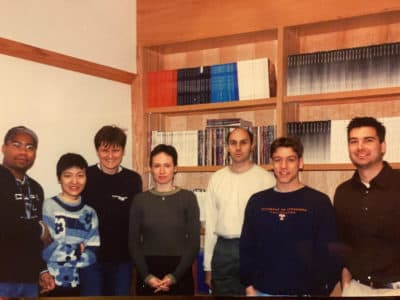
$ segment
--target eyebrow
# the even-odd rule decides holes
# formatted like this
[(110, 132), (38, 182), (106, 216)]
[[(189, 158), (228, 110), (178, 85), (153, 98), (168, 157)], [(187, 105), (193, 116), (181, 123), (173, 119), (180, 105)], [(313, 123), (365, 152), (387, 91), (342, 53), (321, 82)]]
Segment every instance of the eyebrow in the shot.
[(298, 158), (298, 156), (296, 155), (290, 155), (288, 156), (272, 156), (272, 159), (277, 158)]
[(370, 136), (356, 137), (349, 137), (349, 140), (362, 139), (367, 139), (372, 138), (376, 139), (379, 137), (376, 135), (374, 136)]
[(23, 141), (17, 140), (12, 139), (10, 140), (9, 141), (9, 142), (14, 143), (18, 143), (26, 145), (34, 145), (34, 143), (33, 142), (25, 143), (21, 142)]

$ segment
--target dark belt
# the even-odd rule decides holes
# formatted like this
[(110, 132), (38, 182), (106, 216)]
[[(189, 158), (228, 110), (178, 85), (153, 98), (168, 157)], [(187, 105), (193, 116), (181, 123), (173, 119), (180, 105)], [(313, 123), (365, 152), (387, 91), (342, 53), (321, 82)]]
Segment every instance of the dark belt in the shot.
[(355, 279), (360, 283), (366, 285), (374, 289), (399, 289), (398, 282), (385, 282), (373, 280), (359, 280)]

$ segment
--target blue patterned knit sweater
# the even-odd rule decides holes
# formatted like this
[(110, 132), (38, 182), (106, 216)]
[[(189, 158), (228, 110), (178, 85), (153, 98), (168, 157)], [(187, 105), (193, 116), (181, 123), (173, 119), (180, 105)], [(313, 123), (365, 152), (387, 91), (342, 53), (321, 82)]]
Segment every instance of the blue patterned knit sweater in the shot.
[[(60, 197), (56, 196), (44, 201), (43, 210), (43, 221), (48, 225), (53, 241), (50, 245), (43, 250), (43, 258), (47, 263), (48, 270), (55, 280), (56, 285), (62, 287), (77, 287), (79, 283), (78, 269), (95, 263), (96, 259), (96, 250), (100, 244), (100, 240), (98, 228), (98, 219), (95, 210), (89, 206), (84, 204), (79, 200), (76, 205), (72, 205), (63, 201)], [(85, 248), (82, 253), (80, 244), (84, 244)]]

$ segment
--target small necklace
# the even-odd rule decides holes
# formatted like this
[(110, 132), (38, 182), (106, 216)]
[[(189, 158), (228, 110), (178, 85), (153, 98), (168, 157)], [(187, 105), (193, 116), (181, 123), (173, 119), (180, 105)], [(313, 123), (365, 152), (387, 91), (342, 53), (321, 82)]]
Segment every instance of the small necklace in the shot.
[(176, 186), (171, 186), (169, 190), (165, 191), (158, 191), (155, 187), (153, 190), (161, 196), (161, 200), (166, 200), (166, 196), (170, 195), (171, 193), (172, 192), (176, 190)]

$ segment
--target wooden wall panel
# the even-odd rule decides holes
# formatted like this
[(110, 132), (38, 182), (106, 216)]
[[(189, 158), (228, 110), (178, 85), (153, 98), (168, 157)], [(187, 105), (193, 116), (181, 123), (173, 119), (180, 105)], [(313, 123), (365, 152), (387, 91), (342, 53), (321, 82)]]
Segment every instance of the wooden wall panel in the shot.
[(320, 106), (316, 105), (304, 106), (300, 106), (298, 114), (298, 121), (306, 121), (326, 120), (330, 119), (335, 120), (341, 120), (350, 119), (356, 116), (389, 117), (400, 116), (400, 99), (384, 101), (378, 104), (374, 103), (372, 104), (367, 102), (353, 103), (355, 102), (347, 103), (343, 103)]
[(325, 22), (318, 25), (320, 26), (309, 25), (298, 28), (296, 31), (299, 41), (299, 50), (295, 53), (303, 53), (321, 51), (325, 51), (340, 48), (347, 48), (365, 46), (400, 41), (400, 11), (388, 13), (384, 15), (373, 15), (369, 16), (349, 19), (338, 22)]
[(150, 0), (137, 0), (137, 12), (138, 44), (143, 46), (169, 44), (170, 43), (195, 40), (234, 34), (257, 31), (291, 25), (303, 24), (369, 14), (383, 12), (388, 9), (393, 10), (400, 10), (400, 1), (394, 0), (367, 1), (363, 0), (309, 0), (305, 1), (291, 0), (268, 1), (264, 0), (222, 0), (218, 1), (212, 0)]
[(159, 69), (176, 69), (194, 66), (207, 65), (226, 63), (242, 60), (269, 57), (274, 66), (277, 62), (277, 37), (276, 30), (268, 30), (255, 33), (243, 34), (217, 38), (204, 39), (191, 42), (173, 43), (173, 44), (157, 46), (146, 48), (159, 54)]
[(258, 126), (275, 124), (275, 109), (266, 109), (264, 110), (260, 109), (253, 111), (239, 111), (241, 110), (234, 111), (213, 113), (211, 112), (180, 115), (172, 115), (165, 118), (165, 130), (179, 131), (184, 129), (187, 130), (197, 130), (205, 128), (207, 119), (226, 118), (241, 118), (245, 120), (252, 121), (254, 126)]
[(333, 197), (337, 186), (344, 181), (348, 179), (353, 175), (354, 171), (306, 171), (301, 173), (301, 179), (303, 183), (312, 187), (313, 188), (323, 192), (327, 194), (330, 198), (333, 203)]

